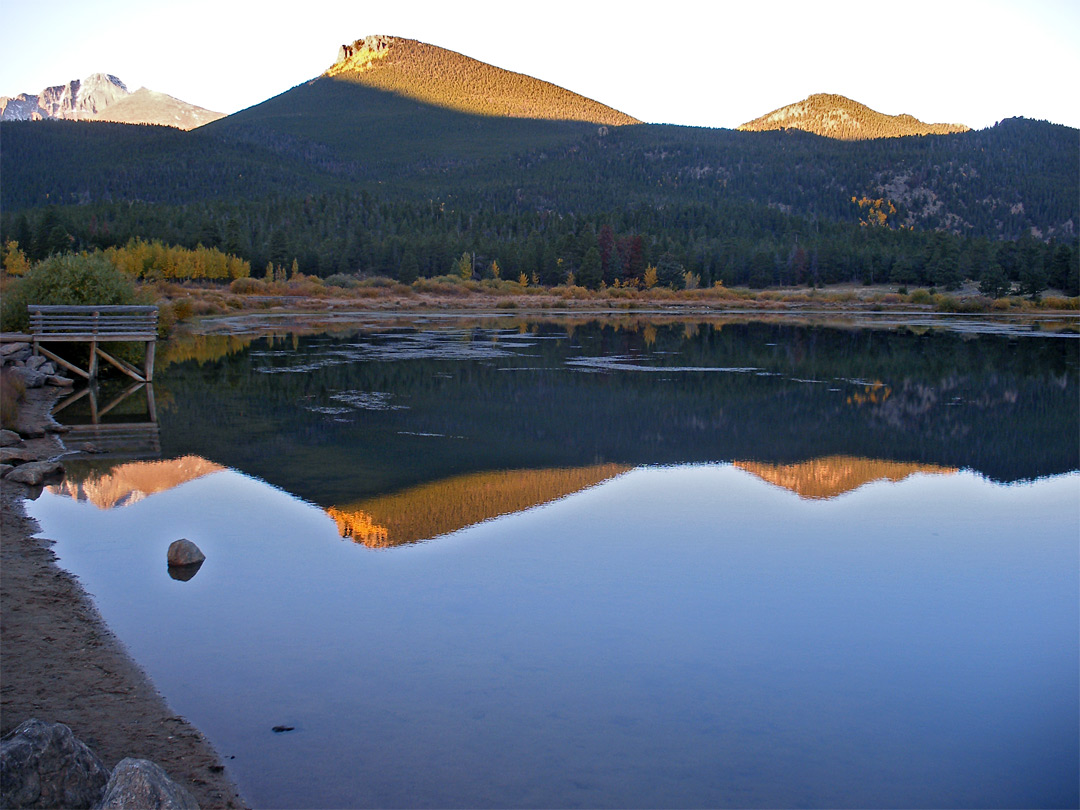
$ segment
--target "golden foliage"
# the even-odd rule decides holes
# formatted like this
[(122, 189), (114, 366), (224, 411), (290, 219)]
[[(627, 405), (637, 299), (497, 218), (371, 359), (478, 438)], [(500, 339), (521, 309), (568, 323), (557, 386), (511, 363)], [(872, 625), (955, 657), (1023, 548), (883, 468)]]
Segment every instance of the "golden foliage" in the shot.
[(5, 243), (3, 253), (3, 269), (7, 274), (15, 276), (22, 276), (31, 268), (27, 258), (16, 241), (10, 240)]
[(883, 404), (891, 395), (892, 391), (891, 387), (880, 381), (875, 381), (874, 383), (864, 386), (863, 391), (858, 391), (847, 397), (846, 400), (847, 404), (858, 406)]
[(865, 196), (858, 198), (854, 196), (850, 200), (859, 207), (860, 211), (865, 211), (865, 218), (860, 218), (860, 224), (864, 226), (877, 227), (887, 227), (888, 217), (897, 213), (897, 209), (892, 201), (885, 199), (872, 199)]
[(122, 247), (109, 247), (104, 252), (105, 257), (116, 267), (133, 278), (174, 280), (189, 279), (234, 279), (250, 276), (250, 264), (244, 260), (217, 250), (200, 246), (193, 250), (181, 247), (164, 245), (160, 240), (147, 241), (135, 237)]

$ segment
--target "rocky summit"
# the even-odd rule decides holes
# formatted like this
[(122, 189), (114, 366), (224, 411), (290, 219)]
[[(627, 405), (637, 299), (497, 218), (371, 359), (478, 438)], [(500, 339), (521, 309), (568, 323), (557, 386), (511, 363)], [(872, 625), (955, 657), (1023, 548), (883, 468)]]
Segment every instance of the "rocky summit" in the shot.
[(224, 114), (204, 109), (164, 94), (142, 88), (132, 93), (118, 77), (105, 73), (95, 73), (83, 79), (72, 80), (64, 84), (47, 87), (36, 94), (23, 93), (13, 97), (0, 96), (0, 120), (91, 120), (163, 125), (188, 130), (221, 118)]

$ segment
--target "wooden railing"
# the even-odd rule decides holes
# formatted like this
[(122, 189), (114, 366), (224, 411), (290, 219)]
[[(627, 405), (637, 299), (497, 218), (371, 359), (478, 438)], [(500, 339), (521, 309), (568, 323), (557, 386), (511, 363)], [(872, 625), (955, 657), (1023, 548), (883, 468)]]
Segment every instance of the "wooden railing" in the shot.
[[(27, 305), (34, 352), (44, 355), (71, 371), (87, 379), (93, 379), (97, 376), (98, 358), (102, 358), (138, 382), (152, 381), (155, 342), (157, 335), (158, 308), (154, 306), (132, 306), (118, 305), (84, 306)], [(41, 346), (44, 342), (87, 342), (91, 344), (89, 370), (84, 370)], [(104, 342), (143, 342), (146, 348), (144, 367), (141, 371), (130, 363), (107, 353), (98, 344)]]

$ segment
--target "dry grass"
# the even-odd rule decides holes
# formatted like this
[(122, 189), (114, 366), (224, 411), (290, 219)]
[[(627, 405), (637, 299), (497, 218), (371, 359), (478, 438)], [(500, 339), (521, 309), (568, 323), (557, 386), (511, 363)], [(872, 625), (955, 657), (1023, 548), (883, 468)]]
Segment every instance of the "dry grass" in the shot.
[(1019, 313), (1053, 311), (1069, 312), (1080, 309), (1080, 299), (1049, 295), (1039, 302), (1015, 296), (991, 301), (973, 289), (944, 294), (918, 288), (907, 296), (888, 286), (839, 285), (825, 289), (785, 287), (759, 291), (721, 286), (678, 291), (667, 288), (608, 287), (593, 291), (573, 284), (548, 288), (502, 279), (468, 280), (450, 275), (420, 279), (409, 285), (384, 277), (355, 279), (341, 285), (301, 276), (287, 282), (258, 279), (238, 279), (227, 286), (210, 283), (159, 283), (145, 287), (162, 308), (163, 327), (170, 327), (188, 318), (240, 311), (280, 310), (331, 311), (353, 306), (367, 310), (410, 311), (449, 309), (606, 309), (619, 311), (655, 308), (695, 311), (755, 310), (793, 312), (827, 310), (851, 312), (887, 309), (895, 311), (915, 310), (963, 313)]

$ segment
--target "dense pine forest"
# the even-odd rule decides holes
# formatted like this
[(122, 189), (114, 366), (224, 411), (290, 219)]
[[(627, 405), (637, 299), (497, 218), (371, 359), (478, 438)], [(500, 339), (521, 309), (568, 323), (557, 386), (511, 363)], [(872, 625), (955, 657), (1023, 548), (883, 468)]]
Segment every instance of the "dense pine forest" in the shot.
[(1030, 296), (1049, 288), (1080, 295), (1076, 242), (1038, 239), (1029, 234), (1016, 241), (960, 236), (941, 231), (892, 229), (878, 201), (850, 201), (861, 222), (811, 220), (752, 203), (712, 205), (689, 203), (658, 208), (640, 203), (607, 213), (560, 215), (550, 211), (384, 200), (362, 192), (267, 198), (259, 201), (211, 201), (186, 205), (135, 203), (98, 204), (24, 212), (4, 219), (4, 240), (16, 241), (32, 262), (66, 250), (109, 249), (146, 235), (178, 246), (213, 248), (246, 259), (258, 274), (269, 264), (323, 277), (364, 272), (409, 283), (419, 278), (462, 273), (461, 257), (468, 256), (467, 277), (517, 279), (523, 274), (531, 283), (551, 286), (572, 280), (583, 287), (644, 284), (650, 268), (661, 286), (731, 286), (818, 285), (853, 282), (956, 288), (967, 278), (979, 281), (985, 294), (997, 298), (1013, 287)]

